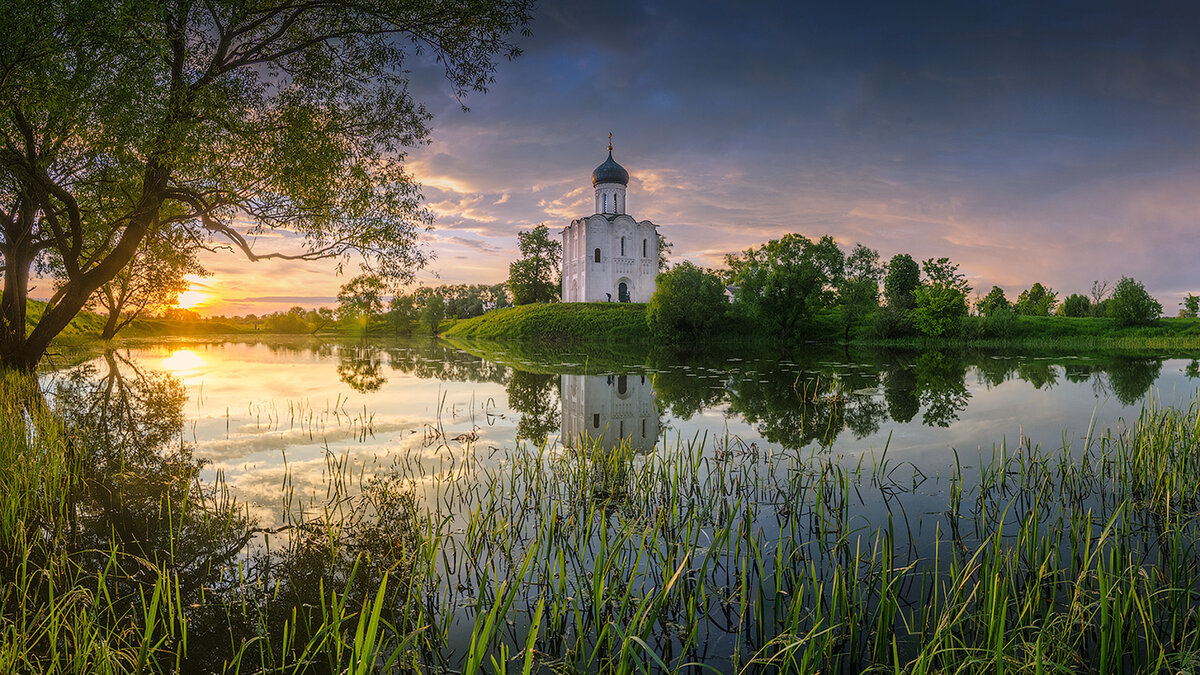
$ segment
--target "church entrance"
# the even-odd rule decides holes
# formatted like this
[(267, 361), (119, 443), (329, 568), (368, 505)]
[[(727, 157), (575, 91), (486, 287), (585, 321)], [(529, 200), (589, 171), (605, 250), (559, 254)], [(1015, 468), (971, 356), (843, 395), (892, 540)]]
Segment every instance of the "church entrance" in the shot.
[(619, 302), (626, 303), (631, 301), (629, 293), (627, 284), (625, 282), (621, 282), (618, 287), (618, 298)]

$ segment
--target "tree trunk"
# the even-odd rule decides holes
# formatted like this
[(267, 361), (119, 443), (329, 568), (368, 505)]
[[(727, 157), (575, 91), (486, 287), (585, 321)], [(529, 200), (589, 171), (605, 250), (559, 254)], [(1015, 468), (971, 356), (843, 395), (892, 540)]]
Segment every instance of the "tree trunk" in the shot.
[(25, 327), (27, 306), (29, 271), (33, 261), (34, 253), (22, 243), (29, 240), (29, 236), (14, 238), (8, 236), (10, 247), (5, 253), (4, 280), (4, 290), (0, 302), (0, 364), (24, 372), (31, 372), (40, 358), (40, 354), (31, 362), (25, 353), (26, 335)]
[(120, 317), (119, 313), (119, 309), (114, 308), (109, 310), (109, 314), (101, 334), (101, 339), (106, 340), (112, 340), (117, 332)]
[(57, 303), (46, 310), (32, 331), (26, 337), (24, 327), (25, 306), (28, 298), (28, 273), (34, 258), (21, 250), (28, 237), (10, 241), (10, 252), (5, 261), (5, 284), (2, 302), (4, 322), (0, 339), (0, 365), (26, 372), (34, 371), (53, 340), (85, 306), (90, 296), (101, 286), (115, 277), (132, 259), (140, 242), (157, 219), (170, 173), (168, 169), (151, 160), (145, 174), (142, 195), (121, 237), (108, 255), (91, 269), (70, 279)]

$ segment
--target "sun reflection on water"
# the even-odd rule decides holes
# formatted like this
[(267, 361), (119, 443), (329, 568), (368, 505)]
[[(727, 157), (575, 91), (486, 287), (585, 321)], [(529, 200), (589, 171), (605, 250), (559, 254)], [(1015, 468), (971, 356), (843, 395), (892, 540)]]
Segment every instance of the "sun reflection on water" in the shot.
[(190, 349), (183, 348), (172, 351), (171, 355), (165, 358), (161, 362), (161, 366), (173, 374), (178, 375), (186, 374), (206, 365), (206, 360)]

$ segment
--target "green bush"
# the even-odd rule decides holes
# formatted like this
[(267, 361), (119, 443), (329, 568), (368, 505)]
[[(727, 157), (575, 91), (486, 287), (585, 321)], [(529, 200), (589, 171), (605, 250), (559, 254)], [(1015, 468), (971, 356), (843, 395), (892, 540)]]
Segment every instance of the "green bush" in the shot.
[(646, 314), (647, 327), (657, 340), (670, 342), (695, 341), (708, 335), (725, 321), (729, 304), (725, 292), (725, 286), (718, 276), (685, 260), (671, 269), (658, 275), (656, 279), (656, 290), (647, 307)]
[(987, 339), (1010, 340), (1016, 338), (1020, 333), (1020, 321), (1018, 316), (1011, 308), (1002, 308), (994, 311), (989, 315), (981, 319), (979, 323), (979, 331), (980, 337)]
[(1162, 307), (1160, 303), (1149, 295), (1141, 283), (1129, 277), (1122, 277), (1115, 287), (1112, 296), (1108, 302), (1108, 310), (1109, 316), (1118, 326), (1143, 325), (1148, 324), (1158, 319), (1162, 312)]
[(911, 337), (917, 334), (909, 311), (893, 306), (886, 306), (880, 308), (876, 315), (874, 330), (874, 337), (881, 339), (887, 339)]

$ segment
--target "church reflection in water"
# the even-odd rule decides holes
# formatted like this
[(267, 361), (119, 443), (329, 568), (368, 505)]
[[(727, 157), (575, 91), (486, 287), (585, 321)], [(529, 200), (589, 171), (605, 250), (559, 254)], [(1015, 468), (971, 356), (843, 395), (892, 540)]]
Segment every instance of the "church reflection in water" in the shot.
[(562, 442), (569, 447), (576, 447), (581, 439), (598, 442), (606, 449), (625, 444), (635, 451), (648, 452), (654, 448), (659, 432), (660, 420), (650, 379), (644, 375), (575, 375), (563, 374), (560, 383), (562, 422)]

